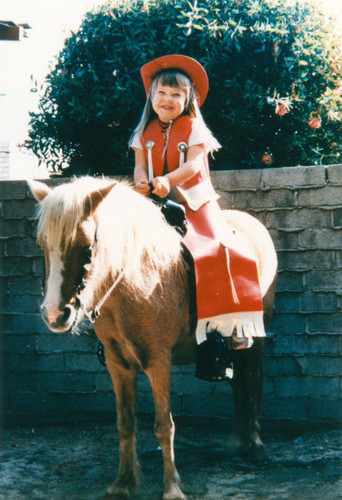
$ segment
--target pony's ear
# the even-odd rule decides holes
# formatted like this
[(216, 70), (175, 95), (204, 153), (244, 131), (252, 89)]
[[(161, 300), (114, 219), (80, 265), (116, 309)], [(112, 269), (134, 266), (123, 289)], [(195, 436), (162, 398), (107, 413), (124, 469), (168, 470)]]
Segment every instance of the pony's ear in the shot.
[(32, 180), (30, 180), (29, 182), (28, 180), (28, 185), (32, 193), (37, 200), (37, 201), (41, 202), (51, 191), (51, 189), (43, 183)]
[(102, 201), (109, 193), (112, 189), (117, 183), (118, 182), (113, 182), (107, 186), (97, 190), (90, 193), (86, 200), (85, 211), (89, 214), (94, 212), (98, 206)]

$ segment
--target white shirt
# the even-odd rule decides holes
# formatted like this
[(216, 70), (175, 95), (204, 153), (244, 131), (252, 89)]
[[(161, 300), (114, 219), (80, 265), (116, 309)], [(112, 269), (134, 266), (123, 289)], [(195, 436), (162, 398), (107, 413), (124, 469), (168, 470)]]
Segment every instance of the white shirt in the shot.
[[(204, 144), (206, 150), (210, 150), (210, 145), (215, 145), (214, 149), (218, 149), (220, 146), (216, 139), (212, 136), (210, 132), (204, 124), (199, 118), (194, 118), (192, 125), (192, 129), (188, 141), (188, 148), (195, 145)], [(141, 137), (136, 133), (133, 138), (131, 145), (131, 148), (136, 149), (144, 149), (141, 141)]]

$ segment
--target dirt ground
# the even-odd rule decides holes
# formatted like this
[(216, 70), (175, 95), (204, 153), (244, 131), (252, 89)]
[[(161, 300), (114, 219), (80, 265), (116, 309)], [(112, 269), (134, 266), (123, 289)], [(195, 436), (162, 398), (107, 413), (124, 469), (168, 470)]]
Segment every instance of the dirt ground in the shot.
[[(239, 457), (229, 457), (225, 452), (224, 443), (228, 436), (224, 426), (211, 423), (191, 425), (187, 422), (176, 421), (176, 461), (183, 483), (183, 488), (189, 500), (260, 500), (333, 500), (342, 499), (341, 434), (339, 430), (275, 433), (267, 433), (264, 437), (267, 447), (268, 460), (261, 464), (250, 463)], [(118, 463), (118, 442), (115, 424), (88, 424), (83, 423), (71, 425), (7, 428), (2, 433), (0, 480), (0, 499), (91, 500), (109, 498), (106, 494), (106, 488), (114, 481)], [(151, 419), (139, 419), (138, 452), (143, 471), (141, 490), (133, 500), (159, 500), (162, 494), (162, 467), (161, 454), (153, 434), (153, 424)]]

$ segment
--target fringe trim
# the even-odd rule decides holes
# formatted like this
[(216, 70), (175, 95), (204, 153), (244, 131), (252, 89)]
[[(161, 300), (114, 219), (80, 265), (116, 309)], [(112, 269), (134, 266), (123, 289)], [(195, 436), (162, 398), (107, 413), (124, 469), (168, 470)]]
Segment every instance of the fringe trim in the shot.
[(232, 336), (235, 329), (238, 338), (249, 338), (253, 344), (252, 337), (266, 337), (263, 319), (263, 311), (252, 311), (250, 312), (242, 312), (219, 315), (211, 318), (206, 318), (198, 320), (196, 331), (196, 338), (198, 345), (207, 340), (207, 332), (217, 329), (220, 334), (224, 337)]

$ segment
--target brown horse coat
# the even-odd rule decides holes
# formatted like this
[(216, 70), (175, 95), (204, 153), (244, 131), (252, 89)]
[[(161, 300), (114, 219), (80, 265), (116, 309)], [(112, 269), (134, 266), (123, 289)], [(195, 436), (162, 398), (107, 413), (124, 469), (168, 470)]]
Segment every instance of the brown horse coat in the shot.
[[(118, 477), (110, 492), (119, 498), (126, 497), (139, 486), (139, 469), (135, 447), (135, 410), (137, 390), (137, 376), (139, 369), (144, 370), (150, 380), (156, 408), (155, 431), (163, 452), (164, 466), (165, 499), (184, 499), (174, 459), (173, 445), (174, 429), (170, 405), (171, 363), (181, 364), (195, 362), (196, 342), (194, 336), (189, 336), (190, 322), (187, 274), (181, 251), (181, 240), (176, 231), (166, 224), (157, 206), (137, 193), (126, 183), (103, 179), (83, 178), (51, 190), (42, 183), (30, 182), (30, 188), (39, 202), (39, 216), (38, 237), (46, 257), (46, 286), (41, 315), (51, 330), (62, 333), (74, 330), (84, 316), (84, 310), (91, 312), (115, 282), (116, 285), (101, 308), (101, 313), (94, 323), (96, 334), (105, 347), (106, 363), (115, 389), (120, 446), (120, 465)], [(262, 412), (262, 354), (264, 339), (259, 337), (249, 350), (232, 352), (234, 366), (235, 432), (232, 443), (254, 449), (261, 447), (258, 421)], [(252, 255), (257, 264), (264, 306), (266, 328), (272, 312), (277, 263), (274, 247), (266, 228), (252, 217), (241, 212), (228, 211), (225, 231), (230, 243)]]

